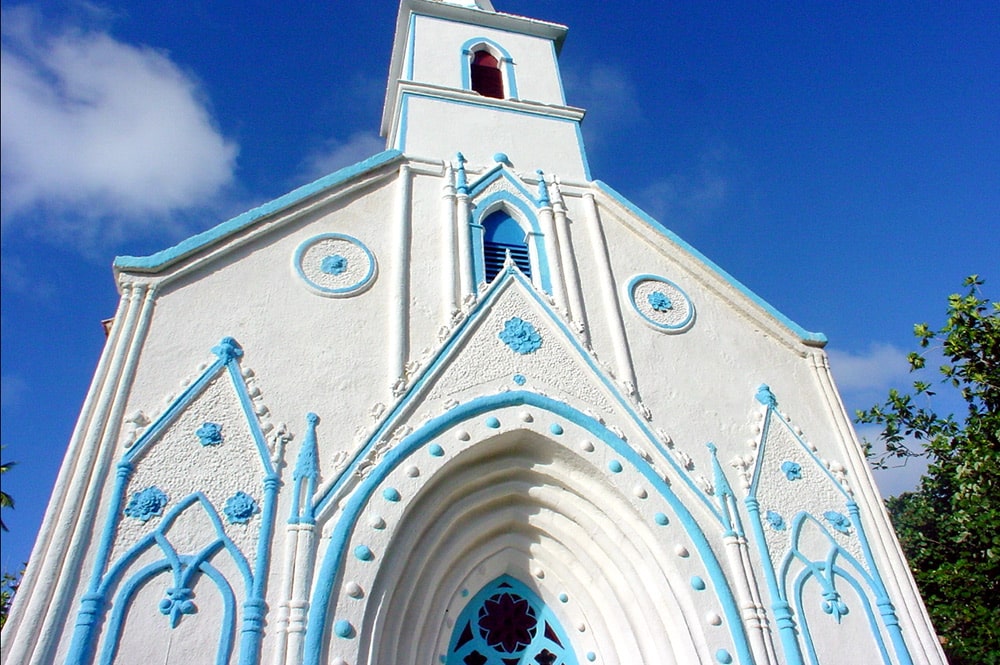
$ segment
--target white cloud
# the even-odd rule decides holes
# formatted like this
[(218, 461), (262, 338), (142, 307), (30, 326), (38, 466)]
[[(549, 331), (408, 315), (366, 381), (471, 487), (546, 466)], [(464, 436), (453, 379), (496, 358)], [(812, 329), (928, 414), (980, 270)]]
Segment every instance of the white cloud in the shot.
[(721, 143), (705, 148), (700, 154), (696, 165), (684, 171), (674, 173), (645, 187), (637, 197), (641, 206), (656, 219), (669, 226), (673, 226), (679, 220), (704, 219), (710, 217), (722, 209), (730, 195), (731, 187), (729, 178), (726, 174), (731, 162), (730, 152)]
[(28, 386), (26, 381), (22, 377), (15, 375), (4, 375), (0, 377), (0, 409), (6, 410), (10, 408), (14, 408), (19, 406), (23, 403), (28, 391)]
[(328, 142), (321, 151), (316, 152), (307, 157), (304, 168), (304, 177), (311, 179), (321, 177), (344, 167), (349, 166), (368, 158), (385, 150), (385, 140), (378, 136), (366, 133), (355, 133), (345, 142), (333, 140)]
[(891, 345), (875, 343), (871, 345), (867, 351), (862, 353), (853, 353), (845, 351), (832, 350), (828, 352), (832, 372), (840, 389), (844, 391), (863, 391), (877, 389), (882, 390), (892, 387), (904, 388), (908, 385), (909, 364), (905, 352)]
[(2, 152), (3, 222), (5, 229), (34, 211), (54, 212), (59, 231), (72, 237), (99, 238), (104, 234), (122, 236), (139, 232), (179, 211), (205, 205), (232, 181), (237, 145), (223, 137), (214, 124), (198, 84), (163, 53), (150, 48), (122, 43), (102, 31), (68, 30), (53, 34), (40, 34), (38, 17), (23, 11), (4, 11), (2, 62)]
[(562, 71), (568, 104), (585, 109), (586, 114), (582, 127), (588, 148), (593, 151), (606, 146), (614, 146), (619, 138), (642, 120), (642, 110), (634, 83), (625, 71), (612, 65), (600, 64), (585, 70), (569, 68)]

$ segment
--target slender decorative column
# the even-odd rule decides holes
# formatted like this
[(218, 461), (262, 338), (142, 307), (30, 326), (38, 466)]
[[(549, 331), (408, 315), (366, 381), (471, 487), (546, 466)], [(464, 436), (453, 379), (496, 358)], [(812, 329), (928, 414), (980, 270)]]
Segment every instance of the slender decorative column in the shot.
[(624, 326), (620, 305), (605, 238), (595, 198), (591, 192), (584, 195), (585, 211), (594, 249), (595, 262), (600, 279), (602, 295), (606, 311), (606, 321), (609, 326), (617, 364), (617, 378), (628, 386), (634, 395), (636, 388), (636, 378)]
[(393, 385), (404, 374), (409, 352), (409, 292), (411, 229), (411, 193), (412, 185), (410, 169), (406, 163), (400, 166), (395, 214), (397, 222), (395, 237), (397, 243), (393, 268), (394, 272), (395, 302), (393, 319), (388, 332), (391, 348), (389, 385)]
[(538, 196), (540, 205), (539, 214), (539, 220), (543, 236), (553, 297), (557, 307), (565, 311), (569, 311), (560, 256), (560, 250), (555, 228), (553, 209), (543, 172), (538, 170)]
[[(804, 662), (798, 638), (798, 633), (790, 605), (780, 595), (777, 579), (772, 566), (766, 567), (767, 584), (772, 601), (771, 606), (783, 648), (784, 663), (791, 665), (803, 665)], [(766, 544), (761, 521), (759, 503), (755, 497), (747, 497), (745, 501), (755, 538), (761, 545), (761, 555), (767, 557)]]
[[(108, 469), (117, 449), (116, 440), (135, 370), (151, 317), (155, 295), (155, 286), (140, 284), (132, 287), (132, 302), (125, 330), (127, 346), (122, 346), (123, 353), (115, 367), (120, 371), (111, 374), (105, 387), (110, 395), (93, 423), (87, 443), (93, 448), (97, 458), (87, 473), (80, 476), (87, 480), (87, 486), (77, 505), (81, 506), (73, 535), (52, 601), (52, 606), (70, 609), (70, 594), (79, 577), (79, 569), (85, 549), (83, 541), (89, 538), (91, 526), (97, 519), (96, 515)], [(87, 662), (94, 649), (94, 632), (103, 613), (96, 606), (96, 600), (91, 593), (86, 593), (83, 598), (81, 613), (70, 649), (69, 662)], [(53, 649), (61, 631), (53, 624), (61, 618), (62, 612), (44, 612), (46, 619), (38, 633), (38, 640), (30, 661), (31, 665), (41, 665), (51, 661)], [(93, 579), (99, 579), (106, 561), (97, 560)], [(123, 487), (121, 473), (128, 471), (127, 467), (119, 467), (118, 483)], [(92, 578), (91, 591), (97, 590)]]
[(38, 617), (49, 604), (65, 551), (60, 547), (49, 547), (50, 543), (66, 542), (67, 530), (73, 527), (73, 522), (57, 521), (65, 506), (78, 504), (86, 474), (75, 474), (76, 469), (89, 469), (95, 450), (87, 445), (90, 429), (98, 413), (102, 413), (109, 398), (108, 385), (113, 383), (120, 368), (121, 348), (128, 336), (127, 332), (134, 321), (132, 302), (132, 286), (126, 283), (122, 287), (118, 308), (95, 374), (73, 433), (52, 493), (52, 504), (46, 512), (19, 591), (22, 601), (16, 604), (5, 625), (5, 635), (11, 639), (10, 662), (27, 662), (29, 655), (28, 648), (34, 645), (33, 639), (13, 639), (23, 617)]
[(576, 325), (578, 331), (583, 337), (585, 342), (589, 344), (589, 333), (575, 253), (570, 233), (566, 207), (559, 184), (558, 177), (553, 182), (552, 192), (553, 196), (553, 207), (555, 218), (561, 262), (564, 274), (569, 307), (570, 318)]
[(315, 530), (314, 500), (319, 474), (317, 427), (320, 418), (314, 413), (308, 413), (307, 418), (307, 429), (293, 474), (294, 488), (293, 500), (294, 542), (291, 565), (293, 572), (291, 579), (287, 581), (289, 590), (288, 601), (287, 644), (283, 664), (294, 665), (300, 662), (303, 647), (309, 603), (309, 592), (312, 582), (314, 560)]
[(462, 153), (457, 153), (458, 166), (456, 172), (456, 210), (455, 229), (457, 240), (458, 264), (460, 291), (460, 300), (476, 292), (473, 280), (470, 231), (470, 210), (468, 186), (464, 165), (466, 161)]
[(449, 326), (455, 312), (460, 309), (461, 298), (457, 289), (456, 268), (460, 259), (457, 255), (455, 222), (456, 212), (456, 192), (454, 182), (454, 173), (452, 165), (446, 162), (442, 190), (441, 226), (444, 242), (442, 243), (443, 251), (441, 262), (442, 288), (442, 320), (444, 325)]

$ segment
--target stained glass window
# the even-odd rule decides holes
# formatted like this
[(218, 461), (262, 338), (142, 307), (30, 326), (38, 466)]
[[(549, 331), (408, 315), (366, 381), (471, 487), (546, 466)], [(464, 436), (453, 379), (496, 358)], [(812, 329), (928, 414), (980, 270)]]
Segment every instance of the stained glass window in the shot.
[(453, 632), (446, 665), (578, 665), (566, 635), (554, 615), (532, 590), (514, 578), (505, 575), (488, 584), (473, 597), (463, 610)]

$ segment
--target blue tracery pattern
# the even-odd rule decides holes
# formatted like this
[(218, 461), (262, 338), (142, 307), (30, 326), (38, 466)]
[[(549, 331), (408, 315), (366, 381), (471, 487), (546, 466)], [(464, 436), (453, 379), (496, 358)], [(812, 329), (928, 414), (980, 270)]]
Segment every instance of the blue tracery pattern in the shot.
[(453, 630), (448, 654), (441, 659), (445, 665), (498, 665), (518, 663), (529, 665), (577, 665), (578, 662), (567, 637), (553, 613), (528, 587), (511, 577), (502, 576), (485, 587), (472, 598), (460, 615)]
[(660, 291), (654, 291), (647, 296), (649, 304), (655, 311), (664, 312), (671, 310), (673, 306), (672, 302), (667, 295)]
[(150, 486), (144, 490), (134, 493), (124, 511), (126, 516), (146, 522), (152, 517), (161, 515), (167, 503), (168, 499), (167, 495), (160, 489), (155, 486)]
[(241, 491), (239, 491), (227, 500), (223, 511), (230, 523), (247, 523), (260, 509), (256, 502), (249, 495)]
[(213, 446), (222, 443), (223, 439), (221, 431), (221, 426), (212, 422), (206, 422), (195, 432), (203, 446)]
[(166, 590), (167, 598), (162, 599), (159, 604), (159, 609), (161, 613), (170, 617), (170, 623), (172, 628), (176, 628), (182, 615), (187, 614), (193, 614), (198, 610), (191, 598), (195, 595), (191, 589), (182, 587), (171, 587)]
[(504, 328), (497, 336), (515, 352), (522, 355), (529, 354), (537, 350), (542, 345), (542, 338), (532, 324), (518, 317), (513, 317), (506, 322)]

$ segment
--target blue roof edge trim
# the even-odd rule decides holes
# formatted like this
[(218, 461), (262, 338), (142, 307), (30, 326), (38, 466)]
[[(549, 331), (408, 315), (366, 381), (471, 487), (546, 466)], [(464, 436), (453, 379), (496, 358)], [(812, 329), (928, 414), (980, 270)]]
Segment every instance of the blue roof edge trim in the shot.
[(599, 180), (593, 181), (597, 188), (671, 240), (700, 261), (797, 335), (804, 343), (814, 346), (825, 346), (828, 341), (826, 335), (820, 332), (810, 332), (790, 319), (711, 260), (661, 223), (639, 208), (610, 186)]
[(132, 270), (144, 272), (156, 272), (232, 234), (248, 227), (265, 217), (301, 201), (327, 188), (342, 184), (353, 178), (383, 166), (401, 157), (403, 153), (397, 150), (386, 150), (360, 162), (331, 173), (217, 225), (212, 228), (188, 238), (169, 248), (144, 257), (117, 256), (112, 266), (117, 270)]

